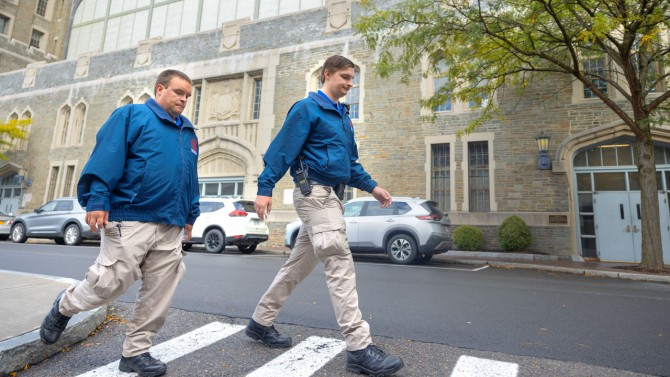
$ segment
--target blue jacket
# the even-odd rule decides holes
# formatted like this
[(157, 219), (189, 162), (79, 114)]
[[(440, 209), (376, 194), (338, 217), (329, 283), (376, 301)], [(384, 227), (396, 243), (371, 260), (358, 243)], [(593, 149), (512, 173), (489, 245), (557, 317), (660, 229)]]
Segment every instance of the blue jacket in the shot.
[(193, 224), (200, 213), (199, 204), (199, 189), (197, 172), (198, 144), (195, 129), (188, 119), (180, 115), (181, 128), (154, 99), (150, 99), (144, 104), (127, 105), (115, 110), (96, 135), (96, 144), (91, 156), (82, 172), (77, 188), (79, 203), (89, 211), (109, 210), (109, 221), (130, 221), (153, 222), (178, 225)]
[(264, 157), (265, 168), (258, 179), (258, 195), (271, 196), (273, 188), (290, 167), (290, 173), (296, 183), (295, 170), (299, 164), (298, 157), (302, 152), (304, 162), (309, 166), (309, 178), (330, 187), (343, 183), (371, 193), (377, 184), (364, 169), (358, 161), (358, 152), (354, 137), (354, 129), (346, 107), (340, 113), (334, 106), (332, 102), (315, 92), (310, 92), (307, 98), (299, 101), (291, 108), (281, 129), (270, 145)]

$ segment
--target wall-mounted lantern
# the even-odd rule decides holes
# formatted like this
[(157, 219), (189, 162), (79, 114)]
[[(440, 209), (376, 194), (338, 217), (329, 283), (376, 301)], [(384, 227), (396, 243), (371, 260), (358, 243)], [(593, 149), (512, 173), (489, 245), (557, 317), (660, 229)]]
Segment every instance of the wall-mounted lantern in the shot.
[(550, 136), (544, 134), (543, 130), (540, 135), (535, 138), (538, 148), (539, 153), (538, 166), (538, 170), (547, 170), (551, 169), (551, 160), (548, 154), (548, 147)]

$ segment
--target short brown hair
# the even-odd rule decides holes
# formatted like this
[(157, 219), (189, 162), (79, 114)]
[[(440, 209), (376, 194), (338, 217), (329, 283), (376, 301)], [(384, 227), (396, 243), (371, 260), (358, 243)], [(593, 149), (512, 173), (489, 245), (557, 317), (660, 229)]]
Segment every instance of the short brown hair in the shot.
[(192, 82), (188, 75), (180, 71), (172, 69), (162, 71), (158, 76), (154, 88), (154, 96), (157, 91), (156, 89), (158, 85), (160, 85), (166, 88), (170, 82), (173, 77), (178, 77), (189, 82), (192, 86)]
[(323, 84), (325, 81), (325, 72), (327, 71), (332, 73), (345, 68), (355, 68), (355, 64), (350, 60), (345, 57), (338, 55), (333, 55), (326, 59), (322, 67), (320, 77), (320, 82)]

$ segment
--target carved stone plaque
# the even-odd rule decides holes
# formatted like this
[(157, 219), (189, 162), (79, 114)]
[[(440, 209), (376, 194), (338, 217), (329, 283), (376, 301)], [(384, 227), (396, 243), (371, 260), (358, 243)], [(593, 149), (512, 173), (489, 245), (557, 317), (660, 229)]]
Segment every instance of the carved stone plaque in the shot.
[(243, 79), (231, 79), (214, 82), (208, 82), (204, 99), (206, 101), (207, 119), (209, 122), (213, 122), (233, 120), (239, 120), (240, 118)]
[(24, 78), (22, 86), (24, 88), (33, 87), (35, 83), (36, 74), (37, 72), (37, 68), (45, 64), (47, 62), (42, 61), (38, 62), (27, 64), (24, 74)]
[(332, 32), (344, 29), (351, 28), (351, 0), (327, 0), (328, 18), (326, 32)]
[(90, 55), (80, 55), (77, 59), (77, 63), (75, 73), (75, 78), (82, 78), (88, 76), (89, 67), (90, 63)]

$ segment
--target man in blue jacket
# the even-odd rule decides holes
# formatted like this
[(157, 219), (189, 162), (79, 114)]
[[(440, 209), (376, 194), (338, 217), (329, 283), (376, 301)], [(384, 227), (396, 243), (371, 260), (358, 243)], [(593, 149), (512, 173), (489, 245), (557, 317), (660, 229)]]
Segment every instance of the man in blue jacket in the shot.
[[(293, 194), (294, 206), (303, 223), (291, 254), (258, 304), (245, 331), (246, 335), (274, 348), (290, 347), (293, 339), (278, 333), (273, 324), (283, 305), (297, 284), (304, 280), (319, 262), (323, 263), (329, 291), (337, 320), (347, 345), (347, 371), (382, 376), (398, 372), (404, 365), (400, 358), (386, 354), (372, 343), (369, 326), (363, 319), (359, 309), (353, 260), (347, 242), (341, 193), (345, 184), (370, 193), (385, 207), (391, 205), (391, 195), (368, 175), (359, 162), (352, 121), (348, 115), (348, 107), (338, 101), (352, 88), (355, 71), (353, 62), (343, 56), (333, 55), (325, 61), (321, 74), (322, 90), (309, 93), (308, 98), (298, 101), (289, 112), (283, 126), (264, 155), (265, 167), (258, 180), (258, 190), (255, 205), (257, 214), (262, 218), (272, 210), (272, 189), (289, 168), (296, 185)], [(300, 174), (301, 164), (307, 169), (308, 178)]]
[(56, 343), (70, 318), (77, 313), (93, 309), (112, 301), (124, 293), (138, 278), (143, 281), (137, 295), (134, 316), (127, 329), (119, 369), (124, 372), (135, 372), (142, 376), (159, 376), (165, 374), (167, 366), (149, 354), (153, 338), (164, 323), (176, 288), (185, 270), (183, 260), (182, 241), (190, 239), (193, 224), (200, 213), (197, 169), (198, 145), (195, 129), (189, 120), (181, 115), (192, 92), (192, 82), (186, 74), (175, 70), (166, 70), (159, 74), (155, 86), (155, 99), (149, 99), (145, 104), (127, 105), (116, 110), (98, 132), (94, 150), (83, 170), (77, 187), (79, 203), (87, 210), (86, 221), (93, 231), (102, 231), (102, 236), (99, 256), (89, 269), (84, 280), (60, 293), (41, 326), (40, 337), (47, 344)]

